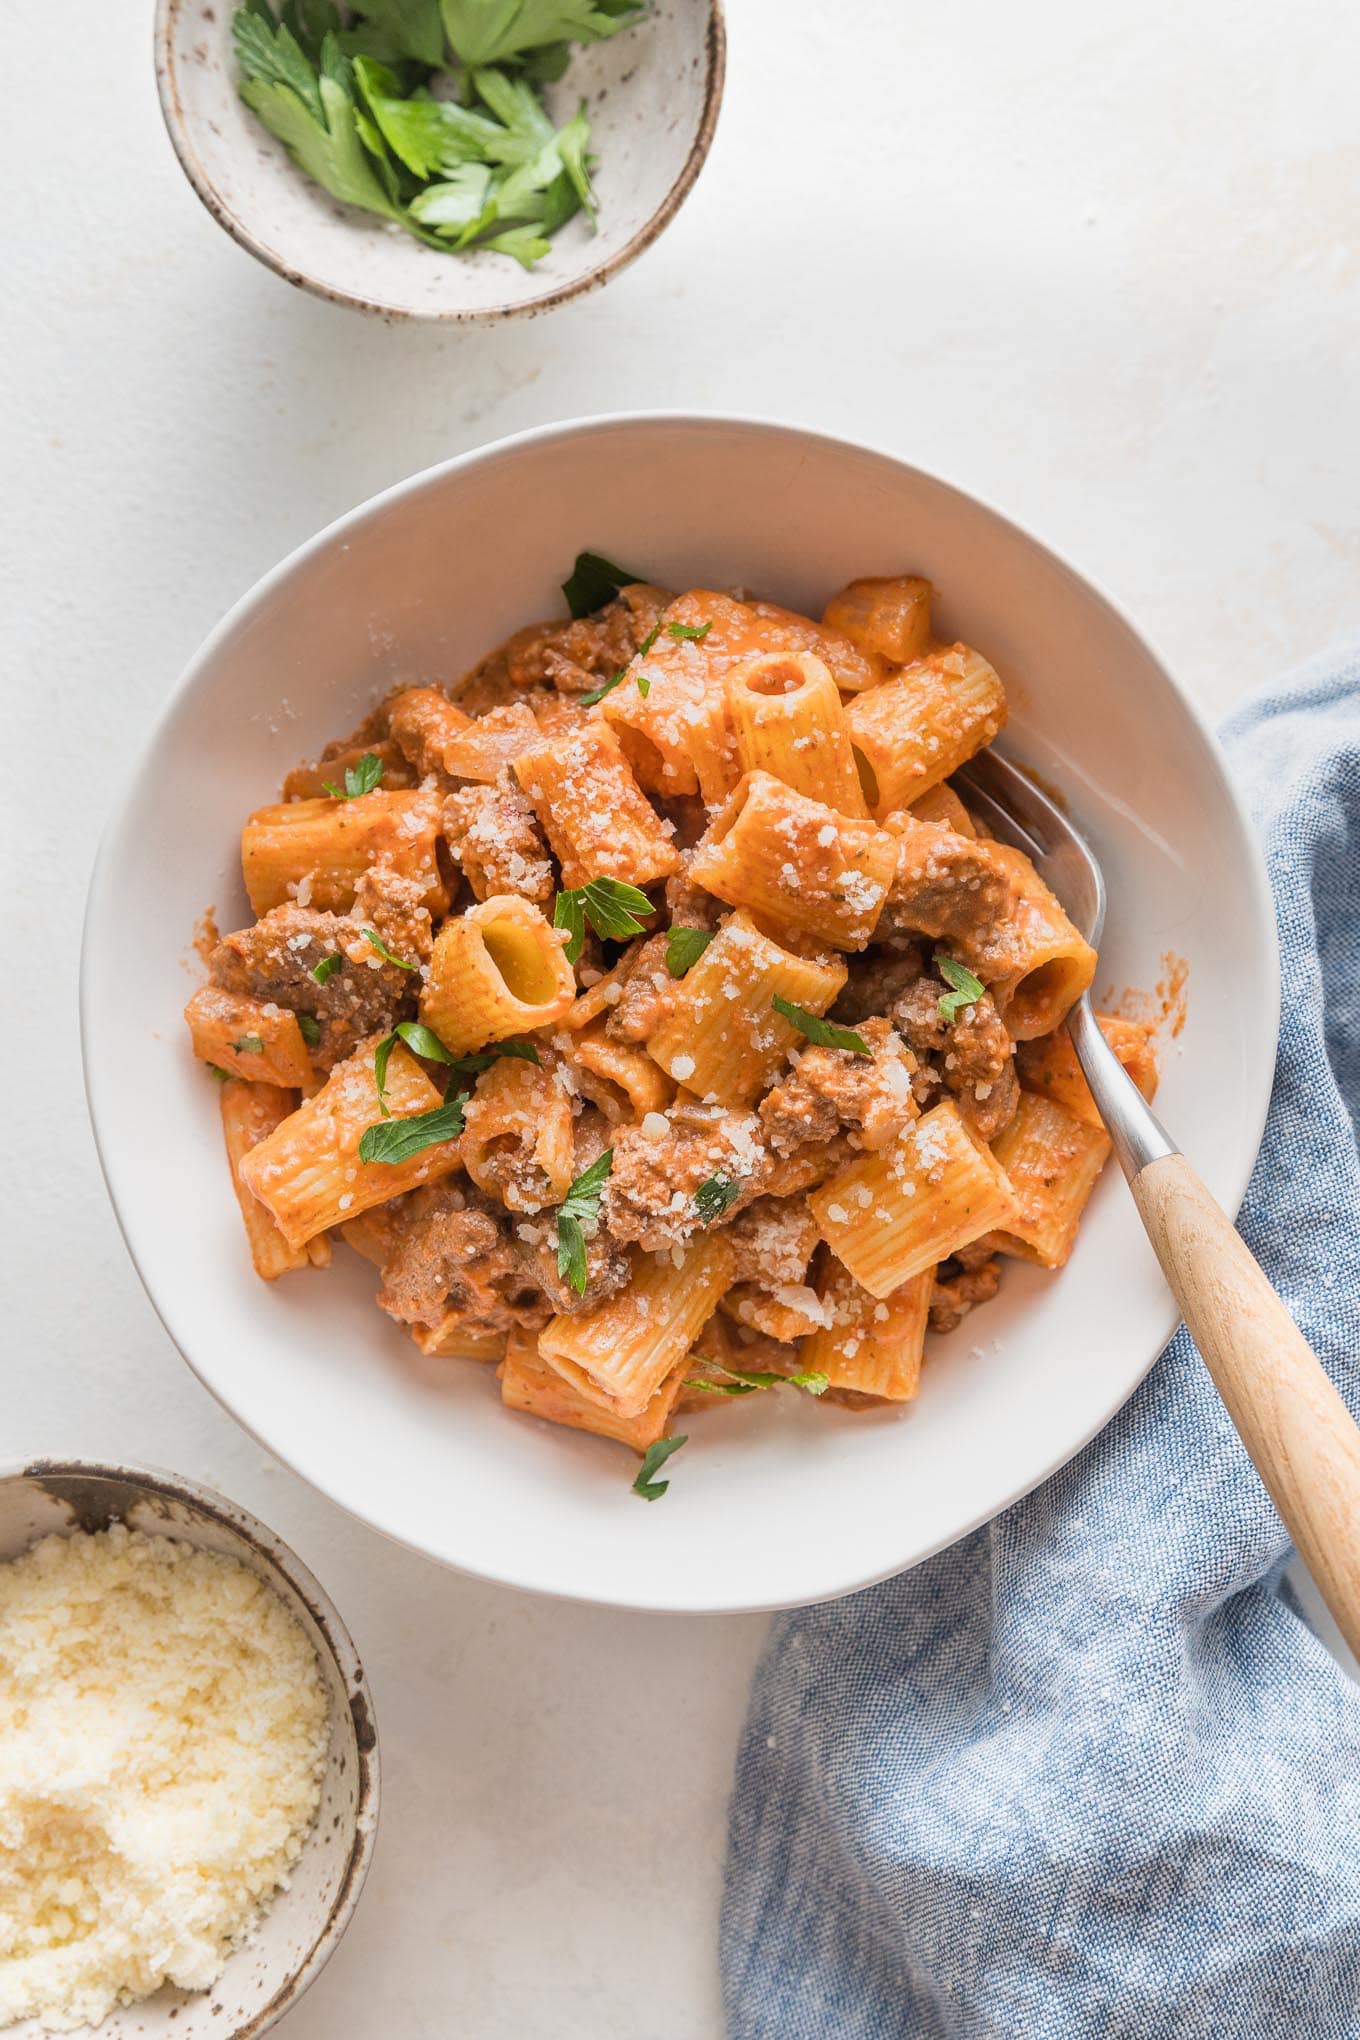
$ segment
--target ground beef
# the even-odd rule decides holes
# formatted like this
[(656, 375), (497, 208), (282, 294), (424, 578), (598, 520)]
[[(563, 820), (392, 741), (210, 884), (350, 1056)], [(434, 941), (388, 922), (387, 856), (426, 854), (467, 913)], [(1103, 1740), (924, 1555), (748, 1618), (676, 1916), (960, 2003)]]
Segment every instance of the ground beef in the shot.
[(381, 1265), (383, 1284), (376, 1301), (402, 1323), (433, 1324), (450, 1311), (461, 1311), (483, 1320), (488, 1330), (507, 1330), (514, 1324), (540, 1326), (550, 1313), (540, 1286), (527, 1275), (508, 1215), (457, 1182), (447, 1180), (420, 1188), (392, 1204), (390, 1242)]
[(665, 909), (672, 925), (716, 930), (726, 909), (723, 903), (694, 883), (687, 875), (693, 859), (692, 850), (682, 851), (678, 868), (665, 882)]
[(740, 1195), (713, 1223), (725, 1223), (757, 1194), (767, 1159), (760, 1137), (760, 1124), (755, 1114), (697, 1105), (675, 1105), (668, 1114), (648, 1114), (639, 1125), (616, 1131), (612, 1172), (605, 1188), (603, 1208), (608, 1229), (619, 1241), (636, 1242), (650, 1252), (684, 1244), (706, 1227), (694, 1200), (699, 1186), (717, 1177), (740, 1186)]
[(816, 1221), (803, 1197), (776, 1198), (763, 1195), (741, 1212), (732, 1224), (728, 1235), (735, 1253), (731, 1283), (756, 1282), (768, 1287), (803, 1284), (819, 1237)]
[(896, 1002), (923, 972), (925, 954), (919, 944), (909, 943), (901, 952), (885, 952), (876, 948), (867, 954), (847, 957), (848, 978), (828, 1016), (836, 1023), (858, 1027), (860, 1023), (874, 1017), (890, 1015)]
[(1011, 1122), (1019, 1103), (1019, 1083), (1015, 1072), (1014, 1043), (987, 992), (950, 1022), (939, 1011), (946, 988), (938, 978), (923, 976), (908, 988), (893, 1007), (893, 1021), (918, 1060), (914, 1086), (918, 1102), (925, 1111), (946, 1091), (956, 1100), (961, 1115), (981, 1140), (991, 1141)]
[(944, 1334), (954, 1330), (975, 1305), (991, 1300), (997, 1292), (1001, 1277), (1000, 1256), (993, 1255), (966, 1268), (958, 1256), (942, 1262), (937, 1270), (929, 1310), (929, 1329)]
[(568, 696), (589, 692), (627, 664), (655, 627), (665, 606), (673, 599), (667, 592), (642, 584), (633, 585), (599, 611), (583, 618), (530, 626), (514, 635), (505, 646), (506, 667), (512, 684), (524, 688), (547, 683)]
[[(229, 991), (252, 996), (316, 1018), (322, 1038), (311, 1050), (314, 1065), (324, 1075), (368, 1037), (390, 1031), (397, 1019), (413, 1015), (419, 977), (383, 960), (365, 936), (363, 926), (393, 926), (392, 916), (374, 914), (369, 922), (288, 903), (271, 911), (251, 926), (223, 937), (208, 958), (213, 982)], [(319, 985), (312, 973), (324, 959), (340, 957), (340, 968)], [(395, 880), (395, 885), (408, 887), (418, 903), (421, 887), (411, 880)], [(397, 955), (404, 953), (389, 936), (383, 936)], [(429, 918), (424, 914), (427, 954)]]
[(890, 825), (899, 839), (898, 865), (876, 931), (880, 939), (894, 935), (920, 935), (943, 942), (966, 963), (974, 966), (984, 957), (993, 929), (1009, 916), (1015, 891), (1014, 881), (986, 846), (940, 824), (916, 822), (907, 816), (896, 816)]
[(879, 1149), (896, 1137), (915, 1114), (912, 1093), (913, 1064), (892, 1025), (885, 1019), (870, 1019), (858, 1029), (872, 1053), (868, 1059), (850, 1051), (816, 1046), (805, 1049), (792, 1073), (768, 1093), (759, 1106), (761, 1124), (775, 1153), (786, 1157), (805, 1145), (827, 1143), (844, 1129), (855, 1128), (865, 1148)]
[(558, 1272), (556, 1261), (556, 1231), (551, 1221), (526, 1222), (516, 1226), (522, 1266), (527, 1277), (540, 1288), (552, 1312), (569, 1315), (585, 1312), (622, 1290), (631, 1276), (631, 1256), (601, 1227), (586, 1242), (587, 1276), (585, 1291), (579, 1295)]
[(445, 754), (449, 745), (469, 727), (469, 716), (437, 688), (424, 687), (406, 689), (394, 697), (389, 705), (391, 738), (421, 778), (433, 773), (446, 774)]
[(627, 958), (627, 971), (622, 981), (619, 999), (608, 1009), (605, 1025), (607, 1034), (616, 1039), (631, 1043), (642, 1043), (650, 1039), (670, 1015), (675, 1002), (677, 981), (671, 977), (667, 964), (667, 939), (665, 935), (655, 935), (635, 945)]
[(451, 854), (464, 873), (478, 900), (509, 893), (544, 906), (553, 896), (554, 879), (545, 841), (531, 804), (507, 768), (492, 785), (467, 785), (448, 795), (443, 806), (443, 832)]

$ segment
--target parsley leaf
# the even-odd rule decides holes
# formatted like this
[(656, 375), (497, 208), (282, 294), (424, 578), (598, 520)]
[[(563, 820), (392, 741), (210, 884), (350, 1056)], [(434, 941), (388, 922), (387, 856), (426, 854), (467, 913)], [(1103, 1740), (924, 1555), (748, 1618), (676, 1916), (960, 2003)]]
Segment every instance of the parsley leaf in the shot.
[(390, 1118), (365, 1128), (359, 1143), (359, 1159), (365, 1163), (400, 1164), (429, 1147), (457, 1137), (463, 1132), (466, 1094), (461, 1094), (424, 1113), (397, 1119)]
[[(628, 665), (617, 670), (612, 677), (596, 689), (581, 696), (580, 705), (587, 706), (595, 704), (624, 681), (629, 671)], [(644, 658), (653, 649), (661, 627), (659, 621), (647, 635), (635, 654), (635, 658)], [(637, 683), (639, 691), (645, 699), (650, 690), (650, 682), (645, 676), (639, 675)]]
[(263, 1054), (264, 1045), (261, 1037), (257, 1034), (247, 1034), (229, 1044), (236, 1053)]
[(315, 1016), (306, 1012), (298, 1012), (295, 1017), (304, 1041), (310, 1049), (319, 1045), (321, 1038), (321, 1027)]
[(561, 586), (572, 618), (580, 618), (591, 614), (613, 600), (624, 586), (635, 583), (645, 578), (626, 569), (618, 567), (596, 553), (585, 551), (578, 554), (571, 573)]
[(387, 38), (394, 54), (419, 62), (433, 69), (441, 68), (445, 60), (445, 42), (439, 0), (353, 0), (353, 11), (362, 16)]
[(777, 1372), (747, 1372), (713, 1359), (709, 1363), (729, 1379), (719, 1382), (700, 1377), (691, 1377), (685, 1382), (686, 1387), (710, 1393), (736, 1396), (785, 1385), (796, 1387), (815, 1397), (822, 1395), (829, 1385), (829, 1377), (821, 1371), (805, 1371), (787, 1375)]
[(667, 932), (667, 969), (673, 980), (683, 977), (702, 955), (714, 938), (714, 932), (703, 928), (673, 925)]
[(335, 973), (342, 968), (343, 959), (338, 953), (324, 956), (309, 973), (318, 985), (324, 986)]
[(614, 1150), (608, 1149), (571, 1184), (556, 1217), (558, 1273), (579, 1296), (585, 1293), (588, 1275), (584, 1225), (598, 1222), (601, 1193), (612, 1168)]
[(396, 956), (374, 930), (365, 927), (362, 932), (367, 940), (383, 960), (407, 972), (415, 972), (419, 966)]
[(934, 954), (934, 963), (941, 976), (953, 989), (940, 997), (938, 1004), (940, 1014), (946, 1021), (953, 1022), (963, 1010), (976, 1003), (984, 994), (985, 986), (970, 970), (938, 948)]
[(555, 899), (553, 921), (556, 928), (569, 930), (569, 939), (565, 952), (568, 962), (575, 963), (581, 954), (587, 922), (602, 939), (621, 941), (645, 931), (639, 914), (650, 918), (656, 911), (646, 894), (624, 882), (608, 878), (588, 881), (584, 886), (560, 892)]
[(239, 94), (268, 130), (281, 140), (299, 167), (335, 198), (408, 226), (405, 214), (381, 176), (381, 164), (366, 144), (365, 123), (340, 70), (344, 63), (332, 36), (323, 46), (319, 73), (309, 62), (286, 26), (271, 29), (260, 13), (241, 8), (234, 18), (234, 34), (242, 75)]
[(658, 1499), (668, 1491), (669, 1480), (656, 1481), (653, 1477), (675, 1451), (687, 1443), (687, 1433), (654, 1442), (646, 1451), (631, 1491), (649, 1502)]
[(706, 638), (712, 627), (712, 620), (708, 619), (700, 626), (693, 626), (680, 622), (669, 622), (666, 626), (668, 634), (675, 640), (701, 642)]
[(393, 1031), (383, 1038), (376, 1046), (374, 1058), (374, 1072), (376, 1093), (380, 1109), (385, 1119), (392, 1117), (386, 1102), (386, 1075), (391, 1054), (399, 1039)]
[(343, 789), (338, 788), (330, 781), (322, 781), (323, 789), (334, 799), (351, 800), (371, 792), (381, 783), (384, 771), (383, 763), (376, 754), (369, 752), (363, 755), (355, 766), (346, 768)]
[(430, 1029), (419, 1022), (405, 1021), (397, 1023), (394, 1032), (413, 1053), (425, 1059), (448, 1065), (454, 1065), (457, 1059), (453, 1055)]
[(579, 697), (580, 705), (585, 706), (593, 705), (602, 699), (622, 683), (627, 674), (627, 667), (620, 667), (612, 677), (593, 690)]
[(463, 63), (471, 67), (499, 63), (529, 50), (566, 42), (587, 43), (607, 39), (640, 19), (644, 9), (640, 0), (501, 0), (499, 5), (488, 6), (485, 0), (442, 0), (443, 24), (448, 40)]
[(232, 1074), (210, 1060), (205, 1066), (214, 1078), (220, 1083), (232, 1081)]
[(774, 995), (772, 1002), (775, 1011), (797, 1028), (811, 1044), (834, 1048), (866, 1057), (871, 1056), (872, 1052), (861, 1035), (853, 1030), (833, 1024), (784, 999), (779, 995)]
[(493, 1044), (484, 1050), (449, 1059), (457, 1076), (461, 1078), (481, 1073), (498, 1060), (505, 1057), (521, 1059), (541, 1067), (541, 1060), (538, 1050), (532, 1042), (516, 1039), (511, 1039)]
[(716, 1174), (697, 1186), (693, 1200), (700, 1222), (706, 1226), (711, 1224), (724, 1214), (742, 1195), (742, 1185), (720, 1174)]

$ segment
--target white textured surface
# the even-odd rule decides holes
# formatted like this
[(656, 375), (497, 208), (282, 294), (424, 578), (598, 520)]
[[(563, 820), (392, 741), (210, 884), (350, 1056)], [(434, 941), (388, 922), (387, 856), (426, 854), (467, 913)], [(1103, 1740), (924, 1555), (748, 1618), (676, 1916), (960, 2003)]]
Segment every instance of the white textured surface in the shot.
[(229, 243), (187, 191), (159, 125), (145, 18), (81, 0), (68, 14), (58, 127), (51, 92), (15, 92), (6, 132), (6, 539), (0, 558), (9, 769), (5, 802), (9, 1189), (4, 1451), (139, 1455), (220, 1484), (290, 1539), (341, 1605), (372, 1670), (385, 1759), (385, 1821), (372, 1883), (346, 1943), (287, 2029), (291, 2036), (591, 2040), (610, 2031), (685, 2040), (718, 2030), (712, 1949), (727, 1773), (759, 1621), (632, 1618), (534, 1603), (442, 1575), (357, 1528), (281, 1472), (215, 1408), (175, 1357), (145, 1304), (104, 1202), (80, 1097), (73, 985), (84, 878), (111, 789), (178, 668), (228, 602), (299, 538), (383, 483), (455, 449), (556, 415), (664, 403), (763, 410), (876, 439), (1012, 509), (1123, 599), (1211, 712), (1356, 620), (1359, 303), (1353, 92), (1360, 26), (1339, 0), (1300, 10), (1157, 3), (1117, 22), (1076, 4), (903, 9), (897, 0), (859, 0), (853, 46), (836, 32), (848, 11), (772, 0), (733, 0), (728, 94), (714, 152), (695, 193), (661, 244), (600, 295), (549, 319), (478, 334), (388, 329), (294, 294)]

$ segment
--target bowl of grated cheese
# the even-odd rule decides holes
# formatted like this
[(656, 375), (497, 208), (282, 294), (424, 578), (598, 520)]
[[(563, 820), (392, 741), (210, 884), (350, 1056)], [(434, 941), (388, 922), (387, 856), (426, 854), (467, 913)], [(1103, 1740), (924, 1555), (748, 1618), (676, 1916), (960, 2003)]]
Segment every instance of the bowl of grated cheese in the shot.
[(372, 1706), (355, 1646), (319, 1584), (273, 1533), (233, 1502), (173, 1475), (122, 1465), (43, 1461), (0, 1475), (0, 2028), (20, 2040), (96, 2026), (104, 2040), (245, 2040), (269, 2029), (318, 1975), (345, 1929), (363, 1887), (376, 1830), (380, 1778)]

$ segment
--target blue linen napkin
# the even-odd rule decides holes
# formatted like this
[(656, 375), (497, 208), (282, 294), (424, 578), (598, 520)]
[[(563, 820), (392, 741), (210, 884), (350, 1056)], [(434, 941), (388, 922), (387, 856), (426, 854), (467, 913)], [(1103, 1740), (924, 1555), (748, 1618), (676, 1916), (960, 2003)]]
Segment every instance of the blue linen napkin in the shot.
[[(1289, 1541), (1183, 1328), (1123, 1411), (1067, 1468), (984, 1528), (894, 1581), (778, 1620), (757, 1677), (738, 1762), (720, 1933), (730, 2040), (1344, 2040), (1360, 2037), (1360, 1693), (1305, 1624), (1283, 1573)], [(1284, 985), (1283, 1025), (1272, 1108), (1239, 1225), (1353, 1410), (1360, 1406), (1360, 646), (1317, 661), (1237, 714), (1223, 734), (1265, 844), (1278, 910)]]

